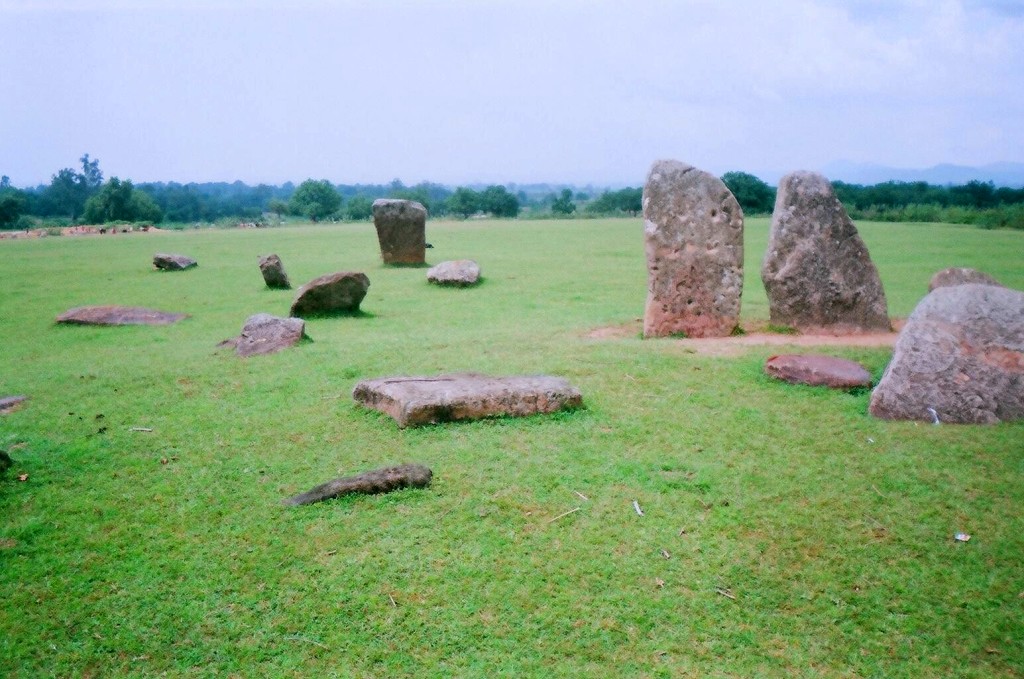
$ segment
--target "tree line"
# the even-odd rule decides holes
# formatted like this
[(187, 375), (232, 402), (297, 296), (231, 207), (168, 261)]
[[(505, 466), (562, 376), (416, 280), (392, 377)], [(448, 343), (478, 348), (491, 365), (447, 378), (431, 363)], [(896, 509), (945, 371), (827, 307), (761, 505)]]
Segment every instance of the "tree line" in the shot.
[[(79, 159), (79, 168), (64, 168), (52, 175), (50, 183), (22, 190), (12, 186), (8, 176), (0, 177), (0, 228), (28, 229), (38, 225), (64, 225), (78, 223), (138, 222), (183, 224), (214, 223), (221, 220), (252, 221), (293, 216), (314, 221), (362, 221), (371, 218), (373, 201), (378, 198), (410, 199), (422, 203), (432, 216), (466, 218), (483, 215), (504, 218), (638, 216), (642, 211), (642, 187), (627, 187), (594, 195), (593, 188), (576, 192), (573, 187), (545, 185), (501, 185), (449, 187), (427, 181), (408, 187), (397, 178), (388, 184), (334, 184), (329, 181), (309, 179), (298, 184), (250, 186), (242, 182), (189, 183), (155, 182), (137, 184), (115, 176), (105, 181), (97, 160), (86, 154)], [(939, 186), (921, 182), (889, 182), (867, 186), (835, 181), (832, 185), (852, 218), (886, 221), (936, 221), (1024, 229), (1024, 188), (995, 187), (992, 183), (973, 181), (963, 185)], [(777, 189), (750, 173), (729, 172), (721, 176), (747, 215), (771, 214)]]

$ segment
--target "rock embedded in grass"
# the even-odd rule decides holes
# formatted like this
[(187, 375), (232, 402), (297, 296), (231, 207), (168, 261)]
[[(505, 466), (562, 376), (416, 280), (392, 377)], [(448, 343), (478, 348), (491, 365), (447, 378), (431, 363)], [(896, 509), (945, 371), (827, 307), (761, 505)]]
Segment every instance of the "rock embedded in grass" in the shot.
[(360, 272), (338, 272), (319, 277), (307, 283), (299, 289), (290, 311), (290, 315), (304, 318), (318, 316), (358, 313), (361, 302), (367, 293), (370, 283), (367, 276)]
[(425, 224), (427, 217), (427, 210), (423, 205), (415, 201), (399, 199), (376, 199), (372, 205), (373, 217), (383, 263), (390, 265), (413, 265), (425, 263)]
[(222, 342), (220, 346), (232, 346), (238, 356), (244, 357), (274, 353), (295, 345), (306, 338), (305, 331), (305, 323), (302, 319), (293, 317), (283, 318), (264, 313), (260, 313), (249, 317), (244, 325), (240, 336)]
[(464, 259), (441, 262), (427, 271), (427, 280), (432, 283), (444, 286), (466, 287), (478, 284), (480, 277), (480, 266), (473, 260)]
[(863, 389), (870, 388), (872, 384), (870, 373), (860, 364), (850, 360), (820, 354), (789, 354), (772, 356), (766, 362), (764, 368), (766, 374), (789, 383), (813, 386), (822, 386), (842, 390)]
[(456, 373), (433, 376), (394, 376), (361, 381), (354, 388), (353, 397), (356, 402), (389, 415), (402, 427), (422, 425), (457, 420), (472, 420), (495, 416), (524, 416), (576, 408), (582, 405), (581, 392), (564, 378), (549, 376), (513, 376), (497, 377), (471, 373)]
[(870, 400), (869, 412), (876, 417), (887, 419), (933, 421), (937, 417), (940, 422), (989, 424), (1024, 419), (1024, 292), (984, 284), (964, 284), (935, 289), (917, 305), (898, 337), (893, 356)]
[(274, 289), (290, 289), (291, 285), (280, 258), (277, 254), (272, 254), (261, 256), (259, 260), (259, 267), (267, 287)]
[(743, 213), (734, 196), (720, 179), (706, 172), (675, 160), (661, 160), (654, 163), (648, 175), (643, 192), (643, 206), (646, 257), (648, 270), (648, 289), (643, 328), (644, 337), (683, 335), (696, 338), (729, 336), (738, 325), (743, 276)]
[(172, 271), (189, 269), (198, 266), (196, 260), (181, 254), (158, 253), (153, 256), (153, 264), (156, 269)]
[(112, 305), (94, 306), (76, 307), (58, 316), (56, 322), (62, 324), (114, 326), (133, 325), (149, 325), (156, 326), (173, 324), (189, 316), (183, 313), (172, 313), (141, 307), (128, 307)]
[(27, 396), (21, 395), (14, 395), (10, 396), (0, 397), (0, 414), (6, 414), (14, 410), (27, 400)]
[(405, 488), (420, 488), (428, 486), (432, 479), (432, 470), (420, 464), (404, 464), (374, 470), (353, 476), (336, 479), (317, 486), (306, 492), (283, 500), (282, 504), (290, 506), (306, 505), (350, 494), (377, 494), (390, 492)]
[(891, 330), (886, 300), (879, 274), (866, 247), (828, 180), (818, 173), (795, 172), (783, 177), (779, 184), (767, 250), (761, 266), (761, 277), (769, 299), (770, 322), (775, 325), (794, 327), (801, 332), (861, 333)]
[(985, 273), (972, 268), (955, 267), (951, 267), (938, 272), (930, 279), (928, 291), (931, 292), (938, 288), (960, 285), (968, 283), (973, 283), (998, 286), (1002, 287), (1002, 285), (992, 277)]

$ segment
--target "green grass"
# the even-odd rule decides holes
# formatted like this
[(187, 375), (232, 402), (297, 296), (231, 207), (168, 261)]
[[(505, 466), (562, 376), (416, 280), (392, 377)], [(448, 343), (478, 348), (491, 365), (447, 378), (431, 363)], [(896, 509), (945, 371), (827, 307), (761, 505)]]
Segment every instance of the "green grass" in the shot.
[[(643, 314), (646, 280), (640, 220), (573, 221), (428, 223), (431, 262), (467, 257), (479, 261), (485, 281), (473, 290), (429, 287), (422, 269), (382, 267), (370, 225), (315, 226), (2, 242), (0, 394), (28, 393), (26, 407), (0, 418), (0, 443), (18, 463), (0, 484), (0, 667), (7, 676), (440, 676), (732, 676), (1017, 677), (1024, 671), (1024, 445), (1024, 424), (942, 427), (876, 420), (865, 415), (869, 396), (778, 384), (762, 374), (763, 361), (779, 347), (752, 348), (734, 359), (695, 355), (684, 340), (588, 339), (594, 327), (631, 324)], [(361, 377), (457, 371), (563, 374), (581, 388), (587, 407), (575, 413), (398, 430), (389, 418), (354, 406), (350, 390)], [(980, 267), (1011, 287), (1024, 288), (1024, 234), (937, 224), (860, 224), (886, 286), (892, 316), (908, 315), (936, 270), (952, 265)], [(296, 284), (335, 270), (364, 270), (372, 281), (362, 317), (311, 320), (306, 328), (313, 341), (279, 354), (242, 360), (215, 347), (258, 311), (286, 315), (293, 293), (264, 289), (256, 256), (277, 251)], [(432, 488), (286, 509), (279, 500), (331, 478), (401, 461), (423, 462), (435, 471)], [(190, 313), (191, 319), (163, 328), (58, 327), (52, 319), (72, 306), (104, 303), (140, 305)], [(767, 322), (767, 304), (757, 273), (767, 239), (767, 219), (748, 221), (744, 322)], [(161, 250), (197, 257), (200, 268), (175, 274), (150, 270), (151, 256)], [(888, 349), (831, 349), (834, 354), (862, 361), (877, 378), (890, 357)], [(974, 536), (964, 545), (951, 540), (961, 530)]]

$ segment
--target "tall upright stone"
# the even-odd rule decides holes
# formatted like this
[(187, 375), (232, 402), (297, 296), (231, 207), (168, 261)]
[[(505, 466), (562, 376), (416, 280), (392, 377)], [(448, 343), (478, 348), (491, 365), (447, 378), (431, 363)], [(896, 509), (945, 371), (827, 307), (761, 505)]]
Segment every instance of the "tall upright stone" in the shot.
[(743, 275), (743, 213), (734, 196), (721, 180), (706, 172), (675, 160), (659, 160), (651, 167), (643, 192), (643, 211), (645, 223), (645, 244), (648, 272), (648, 291), (644, 320), (644, 337), (655, 337), (679, 334), (694, 338), (728, 336), (738, 327)]
[(860, 333), (891, 330), (885, 295), (878, 272), (856, 228), (825, 177), (812, 172), (794, 172), (782, 178), (778, 187), (767, 251), (762, 263), (761, 275), (768, 297), (771, 324), (792, 327), (802, 332)]
[(376, 199), (372, 205), (373, 217), (384, 264), (413, 265), (425, 263), (425, 226), (427, 211), (423, 205), (415, 201), (396, 199)]

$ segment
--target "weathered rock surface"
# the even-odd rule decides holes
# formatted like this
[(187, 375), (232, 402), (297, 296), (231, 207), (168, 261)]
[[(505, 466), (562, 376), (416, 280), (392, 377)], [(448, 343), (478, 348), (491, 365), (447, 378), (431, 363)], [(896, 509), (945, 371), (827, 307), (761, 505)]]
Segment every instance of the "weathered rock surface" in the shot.
[(761, 275), (769, 300), (770, 319), (773, 324), (793, 327), (803, 332), (861, 333), (891, 330), (885, 294), (876, 268), (852, 221), (836, 196), (829, 181), (823, 175), (807, 172), (793, 172), (780, 180), (773, 214), (768, 248), (762, 263)]
[(372, 205), (373, 217), (378, 237), (382, 259), (385, 264), (399, 264), (412, 265), (425, 263), (425, 226), (427, 211), (423, 205), (415, 201), (396, 199), (376, 199)]
[(21, 395), (10, 396), (0, 397), (0, 414), (5, 414), (14, 410), (22, 403), (27, 400), (27, 396)]
[(169, 325), (188, 317), (185, 313), (171, 313), (140, 307), (128, 307), (112, 305), (103, 306), (87, 306), (74, 308), (58, 316), (55, 322), (65, 324), (117, 326), (126, 325)]
[(305, 339), (305, 322), (299, 318), (283, 318), (264, 313), (260, 313), (249, 317), (244, 325), (240, 336), (223, 341), (220, 345), (233, 347), (237, 355), (244, 357), (274, 353), (294, 345)]
[(720, 179), (708, 173), (674, 160), (662, 160), (654, 163), (648, 175), (643, 194), (646, 257), (648, 270), (648, 291), (644, 319), (644, 337), (655, 337), (683, 334), (690, 338), (729, 336), (738, 325), (743, 275), (743, 213), (734, 196)]
[(959, 285), (967, 283), (974, 283), (998, 286), (1002, 287), (1001, 284), (988, 274), (971, 268), (951, 267), (938, 272), (931, 278), (928, 288), (929, 292), (933, 291), (937, 288)]
[(480, 268), (476, 261), (464, 259), (441, 262), (427, 271), (427, 278), (429, 282), (440, 285), (465, 287), (477, 284), (480, 278)]
[(563, 378), (547, 376), (519, 376), (495, 377), (470, 373), (423, 377), (397, 376), (360, 381), (354, 388), (353, 397), (358, 403), (392, 416), (401, 427), (449, 421), (479, 419), (494, 416), (524, 416), (539, 413), (548, 413), (579, 407), (582, 403), (582, 397), (578, 389)]
[(812, 354), (798, 355), (773, 355), (766, 361), (764, 369), (769, 376), (794, 384), (829, 387), (834, 389), (847, 390), (872, 387), (871, 376), (863, 366), (854, 361), (825, 355)]
[(291, 506), (305, 505), (349, 494), (377, 494), (390, 492), (404, 488), (420, 488), (428, 486), (433, 478), (430, 468), (417, 464), (404, 464), (397, 466), (377, 469), (354, 476), (336, 479), (315, 487), (309, 491), (283, 500), (283, 504)]
[(300, 288), (291, 308), (290, 315), (300, 317), (349, 314), (353, 314), (359, 311), (359, 307), (367, 292), (370, 283), (367, 276), (360, 272), (338, 272), (318, 277)]
[(176, 254), (159, 253), (154, 255), (153, 262), (154, 267), (161, 270), (183, 270), (198, 266), (195, 260), (184, 255)]
[(942, 423), (991, 423), (1024, 419), (1024, 292), (983, 284), (964, 284), (935, 289), (917, 305), (897, 339), (893, 357), (871, 397), (869, 412), (879, 418), (934, 421), (931, 408)]
[(272, 254), (261, 256), (259, 262), (259, 267), (267, 287), (277, 289), (290, 289), (291, 285), (280, 258), (277, 254)]

